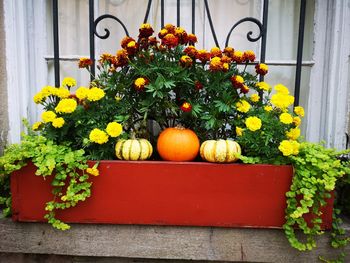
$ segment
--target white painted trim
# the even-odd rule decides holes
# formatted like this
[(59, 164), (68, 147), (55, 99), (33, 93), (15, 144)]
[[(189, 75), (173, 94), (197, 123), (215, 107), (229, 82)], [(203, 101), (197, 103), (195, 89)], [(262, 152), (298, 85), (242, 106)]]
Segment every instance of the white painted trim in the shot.
[(9, 131), (8, 142), (13, 143), (20, 141), (20, 135), (24, 128), (21, 121), (23, 117), (33, 121), (37, 116), (32, 116), (33, 110), (29, 110), (34, 107), (32, 100), (32, 96), (36, 92), (38, 84), (41, 85), (46, 81), (46, 71), (45, 60), (43, 54), (47, 53), (45, 48), (46, 44), (45, 36), (46, 32), (45, 21), (45, 0), (4, 0), (5, 39), (6, 43), (6, 58), (7, 80), (8, 107), (9, 115)]
[(309, 100), (308, 109), (308, 117), (306, 135), (306, 139), (317, 142), (321, 140), (325, 140), (328, 146), (343, 149), (345, 148), (345, 136), (348, 111), (349, 83), (350, 30), (350, 0), (316, 0), (314, 40), (315, 44), (314, 48), (313, 57), (315, 64), (311, 71)]

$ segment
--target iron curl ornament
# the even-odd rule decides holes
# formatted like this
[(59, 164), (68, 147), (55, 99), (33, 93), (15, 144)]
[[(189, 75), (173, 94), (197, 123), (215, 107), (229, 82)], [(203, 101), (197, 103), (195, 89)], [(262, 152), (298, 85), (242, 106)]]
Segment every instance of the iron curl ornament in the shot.
[(105, 14), (100, 16), (95, 20), (94, 25), (94, 34), (101, 39), (106, 39), (110, 36), (110, 32), (109, 29), (105, 28), (104, 29), (105, 33), (104, 35), (100, 35), (97, 31), (97, 27), (100, 22), (105, 19), (109, 18), (114, 20), (118, 22), (122, 27), (123, 28), (126, 35), (129, 36), (128, 30), (127, 29), (123, 22), (118, 18), (115, 16), (109, 14)]

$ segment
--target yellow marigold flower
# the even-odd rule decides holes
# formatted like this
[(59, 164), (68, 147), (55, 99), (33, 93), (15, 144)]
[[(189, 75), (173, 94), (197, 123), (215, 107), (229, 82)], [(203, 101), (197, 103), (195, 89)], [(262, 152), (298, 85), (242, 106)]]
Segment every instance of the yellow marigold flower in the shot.
[(88, 97), (89, 89), (85, 87), (82, 86), (80, 87), (76, 90), (76, 96), (79, 100), (83, 100), (87, 98)]
[(90, 141), (95, 143), (102, 144), (103, 144), (107, 142), (109, 137), (108, 137), (107, 133), (97, 128), (95, 128), (90, 132), (89, 137)]
[(38, 92), (38, 93), (34, 95), (33, 100), (36, 104), (38, 104), (42, 102), (44, 102), (42, 101), (46, 98), (45, 97), (42, 92)]
[(255, 67), (257, 75), (258, 74), (263, 75), (267, 74), (268, 70), (268, 66), (266, 64), (262, 63), (261, 64), (257, 64)]
[(242, 136), (243, 134), (244, 129), (237, 126), (236, 129), (236, 135), (238, 136)]
[(285, 124), (291, 124), (293, 121), (293, 117), (288, 113), (282, 113), (279, 118), (281, 120), (279, 121)]
[(299, 154), (299, 152), (300, 144), (296, 141), (292, 140), (291, 143), (293, 150), (293, 155), (295, 155)]
[(32, 130), (35, 131), (39, 130), (40, 128), (43, 124), (43, 122), (35, 122), (32, 126)]
[(118, 137), (122, 132), (122, 125), (116, 122), (110, 122), (107, 126), (106, 131), (109, 136), (114, 137)]
[(67, 86), (72, 87), (76, 86), (76, 80), (74, 78), (70, 77), (65, 77), (67, 78), (64, 78), (62, 82), (62, 86)]
[(260, 96), (259, 95), (255, 93), (256, 94), (252, 94), (250, 98), (252, 102), (258, 102), (260, 100)]
[(242, 100), (238, 102), (237, 101), (236, 106), (238, 111), (244, 113), (248, 112), (251, 106), (247, 101), (243, 100)]
[(210, 70), (214, 71), (219, 70), (222, 68), (222, 64), (223, 64), (220, 57), (213, 57), (210, 61), (210, 62), (209, 66)]
[(304, 108), (300, 106), (296, 106), (294, 109), (294, 111), (298, 116), (303, 117), (304, 117), (305, 114), (304, 109)]
[(56, 95), (56, 90), (58, 89), (52, 86), (46, 86), (42, 88), (41, 92), (44, 97), (47, 97), (52, 95)]
[(289, 92), (288, 88), (281, 84), (277, 84), (274, 88), (277, 92), (278, 93), (286, 95), (290, 94), (289, 93)]
[(272, 95), (271, 100), (271, 102), (274, 106), (283, 110), (285, 109), (294, 103), (294, 98), (293, 96), (280, 93), (275, 93), (277, 94)]
[(91, 167), (93, 168), (88, 168), (87, 167), (86, 172), (94, 176), (99, 176), (99, 170), (97, 168)]
[(268, 106), (270, 105), (264, 107), (265, 112), (266, 111), (269, 112), (273, 110), (272, 106)]
[(59, 96), (57, 97), (64, 99), (62, 98), (67, 98), (71, 95), (70, 94), (69, 90), (63, 87), (59, 87), (61, 88), (56, 89), (56, 94), (54, 95)]
[(90, 89), (88, 93), (87, 99), (90, 101), (97, 101), (101, 99), (105, 96), (105, 92), (101, 89), (96, 87), (94, 87)]
[(300, 126), (301, 122), (301, 121), (300, 117), (294, 117), (293, 119), (293, 123), (296, 127)]
[(70, 113), (74, 112), (77, 106), (77, 103), (75, 99), (62, 99), (58, 104), (55, 109), (57, 113)]
[(225, 62), (224, 64), (223, 62), (222, 68), (224, 72), (228, 71), (229, 69), (229, 63)]
[(234, 50), (232, 58), (235, 62), (239, 63), (243, 62), (244, 58), (244, 53), (242, 51)]
[(300, 136), (300, 129), (298, 128), (291, 128), (290, 130), (286, 132), (286, 135), (289, 139), (294, 140), (298, 139)]
[(292, 155), (294, 151), (293, 150), (293, 146), (290, 140), (283, 140), (280, 144), (278, 148), (282, 153), (284, 156), (288, 156)]
[(262, 125), (262, 124), (261, 120), (257, 117), (253, 116), (255, 117), (248, 117), (245, 121), (246, 126), (249, 130), (254, 131), (256, 131), (260, 129)]
[(61, 128), (64, 124), (65, 122), (63, 118), (61, 117), (57, 118), (55, 118), (52, 122), (52, 126), (56, 128)]
[(270, 85), (268, 83), (261, 81), (263, 82), (260, 82), (256, 83), (256, 87), (257, 87), (262, 90), (266, 91), (270, 91), (271, 89)]
[(43, 112), (41, 115), (41, 117), (43, 121), (44, 122), (46, 123), (51, 122), (56, 118), (56, 114), (52, 111), (45, 111), (47, 112)]

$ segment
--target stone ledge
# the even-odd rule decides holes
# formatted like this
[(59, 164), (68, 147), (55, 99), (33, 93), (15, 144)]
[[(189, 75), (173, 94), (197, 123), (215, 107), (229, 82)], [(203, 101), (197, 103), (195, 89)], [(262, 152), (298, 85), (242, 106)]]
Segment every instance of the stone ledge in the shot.
[[(159, 259), (216, 261), (235, 262), (243, 261), (250, 262), (316, 262), (319, 255), (331, 258), (340, 253), (330, 248), (328, 234), (321, 236), (318, 241), (318, 249), (310, 252), (299, 252), (291, 248), (282, 231), (274, 229), (245, 229), (198, 227), (149, 226), (129, 225), (105, 225), (83, 224), (72, 224), (69, 231), (60, 231), (53, 229), (50, 225), (41, 223), (16, 223), (8, 219), (0, 219), (0, 252), (13, 253), (50, 254), (59, 255), (105, 257)], [(350, 253), (350, 248), (346, 248), (346, 252)]]

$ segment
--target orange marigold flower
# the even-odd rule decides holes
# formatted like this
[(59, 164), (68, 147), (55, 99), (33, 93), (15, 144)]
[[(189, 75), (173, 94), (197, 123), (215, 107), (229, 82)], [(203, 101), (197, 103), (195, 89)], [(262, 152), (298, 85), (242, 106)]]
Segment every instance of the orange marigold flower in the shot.
[(226, 47), (223, 52), (225, 55), (231, 58), (233, 58), (234, 50), (232, 47)]
[(260, 63), (255, 66), (256, 72), (258, 74), (262, 75), (266, 75), (268, 71), (268, 67), (267, 65), (263, 63)]
[(222, 54), (221, 61), (224, 63), (231, 63), (232, 59), (228, 56), (224, 54), (223, 56)]
[(101, 55), (99, 61), (99, 63), (104, 64), (106, 62), (108, 62), (110, 64), (114, 64), (116, 60), (116, 57), (111, 54), (107, 53), (105, 53)]
[(212, 58), (215, 57), (222, 57), (222, 53), (220, 49), (218, 47), (214, 47), (210, 50), (210, 54)]
[(143, 23), (139, 29), (139, 36), (137, 37), (142, 38), (147, 38), (153, 34), (154, 32), (154, 31), (150, 24), (146, 23), (144, 23), (144, 25)]
[(195, 88), (196, 90), (200, 90), (203, 89), (203, 85), (200, 81), (196, 80), (195, 83)]
[(210, 52), (209, 54), (206, 50), (202, 49), (203, 50), (197, 50), (196, 58), (202, 62), (203, 63), (205, 63), (210, 60)]
[(136, 41), (131, 37), (128, 36), (124, 37), (121, 41), (121, 46), (123, 49), (127, 49), (126, 48), (129, 43), (129, 42), (134, 41)]
[(159, 34), (158, 32), (158, 36), (161, 40), (163, 38), (169, 33), (167, 29), (163, 28), (164, 29), (160, 30)]
[(225, 73), (226, 72), (229, 70), (229, 63), (223, 63), (222, 66), (223, 64), (222, 69)]
[(244, 81), (243, 77), (239, 75), (235, 75), (231, 77), (231, 81), (233, 86), (238, 89), (243, 87)]
[(193, 45), (198, 42), (197, 37), (196, 35), (191, 33), (192, 34), (188, 34), (188, 41), (190, 45)]
[(232, 59), (237, 63), (242, 63), (244, 60), (243, 52), (239, 51), (234, 51)]
[(156, 46), (158, 42), (156, 38), (157, 37), (149, 37), (148, 40), (149, 45), (154, 46)]
[(175, 32), (175, 26), (171, 24), (166, 24), (164, 27), (168, 32), (174, 34)]
[(179, 42), (179, 39), (174, 35), (170, 33), (166, 35), (162, 40), (162, 44), (167, 46), (168, 48), (172, 48), (177, 46)]
[(248, 86), (247, 85), (243, 85), (241, 88), (241, 92), (244, 94), (247, 94), (249, 91), (250, 90)]
[(137, 52), (139, 45), (139, 44), (134, 41), (130, 41), (127, 45), (126, 48), (127, 52), (129, 55), (133, 55)]
[(211, 71), (215, 71), (222, 70), (223, 66), (223, 62), (222, 64), (221, 59), (220, 57), (215, 57), (210, 60), (210, 62), (209, 67)]
[(145, 87), (148, 83), (149, 85), (149, 80), (145, 78), (141, 77), (139, 78), (137, 78), (134, 82), (134, 86), (137, 91), (141, 91), (144, 90)]
[(180, 109), (184, 112), (190, 112), (192, 109), (192, 105), (188, 102), (183, 102), (181, 106), (180, 105)]
[(193, 62), (192, 58), (186, 55), (184, 55), (180, 58), (180, 62), (179, 60), (181, 66), (186, 67), (191, 67), (193, 63)]
[(93, 61), (89, 58), (80, 58), (79, 61), (79, 68), (86, 68), (92, 65), (93, 63)]
[(184, 53), (191, 57), (196, 57), (197, 51), (197, 49), (193, 46), (191, 45), (189, 46), (184, 49)]
[(247, 50), (249, 51), (245, 51), (243, 55), (244, 57), (244, 61), (248, 61), (246, 62), (250, 61), (252, 62), (254, 61), (256, 57), (254, 52), (251, 50)]
[(118, 50), (116, 56), (116, 66), (124, 66), (128, 64), (129, 59), (128, 54), (126, 50), (122, 49), (123, 50)]
[(183, 45), (187, 44), (188, 42), (188, 37), (187, 33), (183, 28), (179, 27), (178, 26), (175, 30), (174, 35), (179, 39), (179, 43)]

